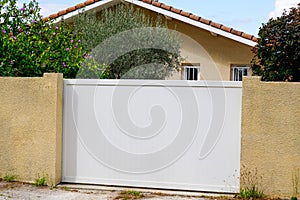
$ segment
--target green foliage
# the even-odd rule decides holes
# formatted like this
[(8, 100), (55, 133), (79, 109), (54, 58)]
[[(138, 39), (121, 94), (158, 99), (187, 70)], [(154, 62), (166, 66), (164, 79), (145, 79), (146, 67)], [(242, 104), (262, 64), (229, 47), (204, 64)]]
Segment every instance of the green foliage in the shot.
[(110, 76), (110, 67), (105, 64), (100, 65), (95, 59), (91, 58), (86, 58), (78, 72), (76, 78), (87, 79), (108, 79)]
[(43, 178), (39, 178), (35, 179), (34, 185), (37, 186), (46, 186), (47, 185), (46, 178), (47, 177), (41, 177)]
[(262, 199), (264, 197), (264, 193), (262, 191), (256, 190), (258, 189), (254, 186), (253, 188), (241, 189), (239, 194), (237, 196), (238, 198), (247, 199)]
[(66, 186), (64, 186), (63, 185), (62, 190), (69, 191), (70, 191), (70, 188)]
[(300, 81), (300, 3), (297, 8), (291, 8), (289, 13), (284, 12), (282, 16), (275, 19), (271, 19), (265, 24), (260, 28), (259, 33), (258, 43), (254, 50), (254, 52), (256, 55), (254, 59), (252, 68), (253, 74), (261, 76), (263, 80), (270, 81)]
[(261, 181), (262, 177), (258, 175), (257, 169), (253, 170), (255, 171), (250, 171), (244, 166), (242, 166), (241, 178), (241, 182), (242, 188), (241, 186), (240, 192), (237, 196), (238, 198), (247, 199), (261, 199), (265, 196), (259, 184)]
[(8, 174), (6, 175), (5, 175), (3, 179), (5, 179), (3, 180), (7, 182), (11, 182), (15, 181), (16, 177), (17, 176), (12, 174)]
[(37, 2), (33, 0), (27, 4), (24, 4), (22, 8), (18, 8), (15, 0), (5, 0), (0, 2), (0, 66), (0, 76), (24, 76), (28, 77), (37, 76), (41, 76), (46, 72), (51, 72), (64, 73), (64, 77), (69, 78), (75, 77), (80, 66), (80, 62), (83, 60), (83, 54), (79, 36), (72, 33), (71, 27), (66, 25), (63, 21), (58, 24), (54, 24), (50, 19), (45, 23), (39, 13), (40, 9)]
[(144, 197), (144, 196), (141, 192), (135, 191), (121, 191), (117, 197), (113, 199), (116, 199), (114, 200), (120, 199), (124, 200), (131, 199), (138, 199)]
[(120, 4), (117, 6), (103, 10), (101, 14), (92, 13), (79, 15), (75, 23), (75, 30), (80, 34), (83, 47), (95, 60), (101, 67), (103, 63), (108, 65), (110, 69), (109, 78), (131, 78), (154, 79), (163, 79), (179, 69), (180, 65), (180, 47), (181, 43), (177, 35), (167, 29), (167, 24), (160, 17), (154, 18), (148, 17), (140, 10), (128, 5)]

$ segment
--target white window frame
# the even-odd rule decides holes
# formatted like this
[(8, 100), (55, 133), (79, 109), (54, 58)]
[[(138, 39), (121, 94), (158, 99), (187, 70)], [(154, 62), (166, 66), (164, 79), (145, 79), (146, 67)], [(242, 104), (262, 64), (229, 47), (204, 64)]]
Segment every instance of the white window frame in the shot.
[[(232, 65), (231, 68), (231, 80), (234, 81), (242, 81), (242, 76), (250, 76), (250, 66), (248, 65)], [(246, 75), (242, 74), (241, 78), (239, 72), (243, 70), (243, 71), (246, 70), (247, 70), (247, 74)], [(238, 72), (237, 76), (236, 74), (236, 69)]]
[[(195, 64), (197, 65), (191, 64), (187, 65), (183, 65), (182, 67), (183, 71), (182, 75), (182, 79), (185, 80), (197, 81), (200, 80), (200, 64)], [(193, 75), (191, 80), (189, 76), (188, 78), (188, 73), (186, 72), (190, 69), (196, 69), (197, 73), (197, 79), (195, 80), (192, 78), (194, 77)]]

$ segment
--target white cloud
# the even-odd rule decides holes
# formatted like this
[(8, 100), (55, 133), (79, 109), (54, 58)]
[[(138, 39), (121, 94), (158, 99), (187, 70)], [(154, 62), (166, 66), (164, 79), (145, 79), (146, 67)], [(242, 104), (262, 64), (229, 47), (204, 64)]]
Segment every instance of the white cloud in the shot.
[(268, 17), (271, 18), (275, 18), (281, 16), (284, 11), (284, 9), (289, 10), (289, 8), (294, 7), (296, 7), (299, 2), (299, 0), (275, 0), (275, 8), (271, 13), (270, 12)]

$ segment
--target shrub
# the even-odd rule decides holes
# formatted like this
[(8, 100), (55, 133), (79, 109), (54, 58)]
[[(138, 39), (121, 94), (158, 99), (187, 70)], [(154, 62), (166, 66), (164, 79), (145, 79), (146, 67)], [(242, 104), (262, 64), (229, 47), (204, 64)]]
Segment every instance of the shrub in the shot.
[(77, 74), (76, 78), (87, 79), (106, 79), (110, 78), (110, 67), (105, 64), (100, 65), (99, 63), (92, 58), (86, 58), (84, 62), (82, 62), (81, 66)]
[(282, 16), (275, 19), (271, 19), (265, 24), (260, 28), (259, 33), (258, 43), (254, 50), (255, 56), (254, 60), (252, 61), (253, 65), (252, 68), (253, 74), (261, 76), (263, 80), (268, 81), (300, 81), (300, 3), (297, 8), (291, 8), (289, 13), (284, 12)]
[(28, 4), (24, 4), (22, 8), (18, 8), (15, 0), (4, 0), (0, 2), (0, 55), (0, 76), (24, 76), (28, 77), (35, 76), (41, 76), (46, 72), (50, 72), (63, 73), (65, 78), (74, 78), (80, 66), (80, 63), (84, 58), (79, 36), (72, 33), (72, 29), (62, 21), (58, 24), (54, 24), (53, 21), (49, 20), (44, 21), (39, 13), (40, 9), (38, 3), (34, 0), (30, 1)]

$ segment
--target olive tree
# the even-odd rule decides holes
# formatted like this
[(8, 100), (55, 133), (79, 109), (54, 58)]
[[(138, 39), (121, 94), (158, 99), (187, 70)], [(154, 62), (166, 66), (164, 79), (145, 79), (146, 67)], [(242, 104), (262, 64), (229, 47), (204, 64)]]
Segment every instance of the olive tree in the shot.
[[(152, 18), (147, 16), (140, 10), (128, 5), (121, 4), (102, 10), (101, 14), (97, 13), (81, 13), (75, 21), (74, 27), (81, 37), (82, 44), (84, 49), (89, 52), (86, 57), (90, 60), (83, 64), (89, 66), (92, 59), (92, 63), (96, 62), (99, 69), (109, 71), (109, 78), (118, 79), (122, 78), (157, 79), (164, 79), (175, 71), (178, 71), (180, 66), (180, 48), (181, 42), (177, 34), (168, 29), (166, 21), (161, 17)], [(105, 70), (102, 66), (108, 66)]]

